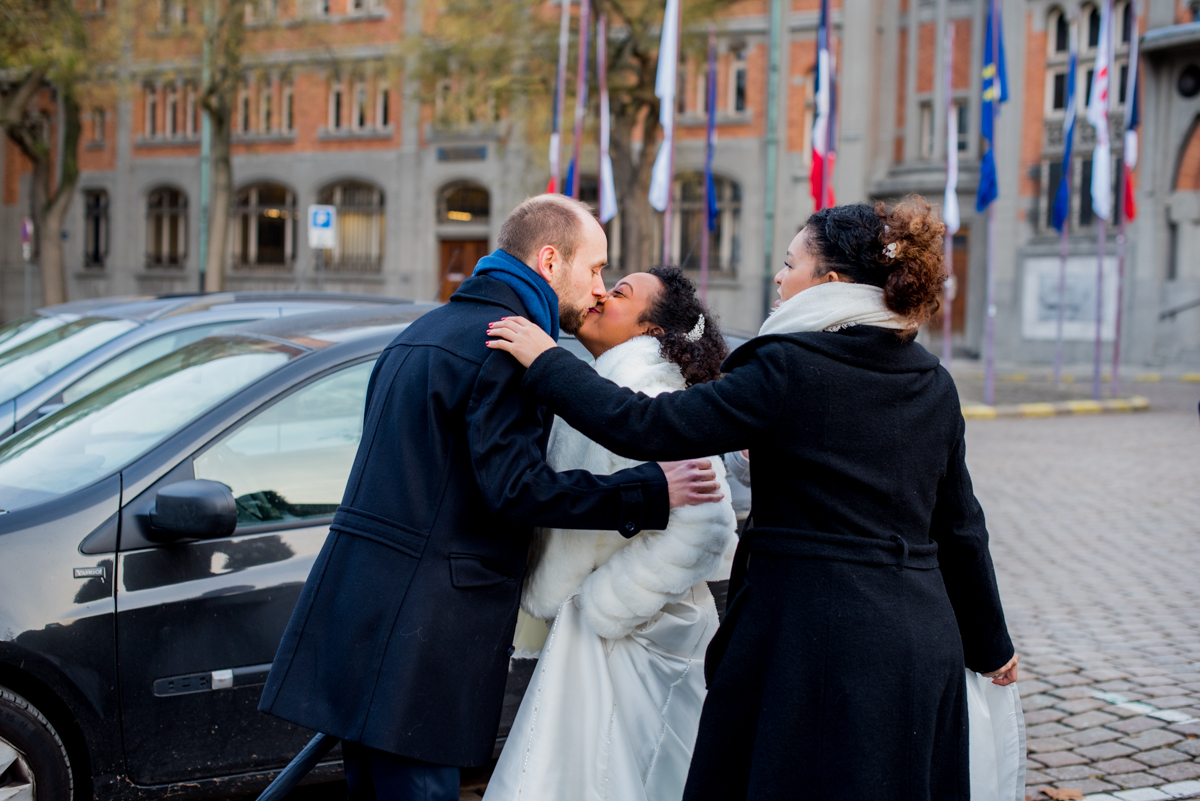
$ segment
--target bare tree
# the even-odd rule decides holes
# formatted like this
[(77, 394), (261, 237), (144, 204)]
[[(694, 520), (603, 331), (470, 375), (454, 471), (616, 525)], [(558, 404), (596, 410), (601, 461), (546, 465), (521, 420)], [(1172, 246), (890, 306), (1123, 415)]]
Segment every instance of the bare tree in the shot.
[[(0, 127), (32, 165), (30, 214), (35, 226), (36, 254), (42, 277), (43, 303), (52, 304), (66, 301), (66, 285), (62, 236), (63, 224), (75, 192), (79, 174), (78, 151), (81, 130), (79, 92), (96, 54), (90, 50), (87, 33), (76, 7), (68, 0), (0, 0), (0, 107)], [(61, 131), (52, 122), (52, 116), (58, 119)]]
[[(501, 4), (488, 0), (443, 0), (428, 29), (408, 44), (424, 100), (435, 107), (435, 123), (452, 126), (476, 123), (489, 113), (519, 115), (534, 153), (547, 142), (554, 95), (559, 7), (540, 0), (513, 0)], [(654, 95), (661, 28), (666, 0), (592, 0), (593, 20), (598, 13), (609, 14), (608, 75), (611, 115), (610, 147), (620, 215), (622, 255), (627, 265), (651, 265), (658, 260), (653, 243), (657, 215), (648, 202), (650, 178), (660, 136), (659, 99)], [(736, 0), (694, 0), (684, 4), (684, 29), (694, 28), (714, 19)], [(704, 37), (685, 37), (685, 52), (703, 53)], [(591, 119), (595, 118), (598, 100), (594, 85), (589, 93)], [(578, 42), (577, 29), (572, 36), (573, 48)], [(570, 130), (570, 113), (563, 116)], [(576, 58), (568, 60), (573, 71)]]

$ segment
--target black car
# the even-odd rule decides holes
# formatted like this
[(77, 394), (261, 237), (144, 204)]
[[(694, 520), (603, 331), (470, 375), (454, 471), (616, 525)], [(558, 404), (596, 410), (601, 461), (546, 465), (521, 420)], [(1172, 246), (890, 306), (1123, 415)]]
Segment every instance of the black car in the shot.
[[(186, 346), (49, 415), (0, 444), (0, 539), (0, 788), (17, 788), (43, 799), (210, 797), (257, 790), (299, 751), (313, 733), (257, 712), (258, 699), (278, 643), (342, 494), (361, 434), (366, 387), (376, 357), (400, 330), (431, 307), (414, 305), (317, 313), (236, 327)], [(512, 669), (496, 748), (500, 748), (532, 671), (529, 661)], [(319, 782), (341, 776), (336, 750), (308, 778)], [(563, 345), (581, 353), (578, 343), (564, 337)]]
[(79, 301), (43, 308), (33, 314), (0, 326), (0, 439), (129, 372), (169, 352), (231, 325), (347, 306), (408, 304), (412, 301), (384, 297), (314, 292), (224, 292), (203, 294), (127, 297)]

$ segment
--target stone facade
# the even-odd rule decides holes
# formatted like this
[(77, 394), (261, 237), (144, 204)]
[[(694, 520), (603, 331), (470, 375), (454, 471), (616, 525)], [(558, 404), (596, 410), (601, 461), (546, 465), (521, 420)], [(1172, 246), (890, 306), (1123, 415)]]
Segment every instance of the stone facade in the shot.
[[(431, 124), (434, 115), (392, 66), (404, 34), (420, 32), (421, 0), (322, 0), (316, 9), (279, 3), (276, 19), (251, 22), (246, 75), (235, 116), (234, 177), (243, 202), (228, 245), (228, 288), (323, 287), (427, 299), (443, 297), (465, 265), (494, 245), (500, 220), (521, 199), (544, 188), (548, 175), (544, 152), (502, 119), (493, 125), (444, 131)], [(951, 100), (962, 108), (959, 197), (964, 226), (954, 246), (962, 298), (955, 303), (954, 343), (960, 352), (979, 354), (984, 334), (988, 218), (973, 211), (979, 159), (979, 77), (986, 5), (982, 0), (843, 0), (834, 4), (839, 86), (838, 159), (833, 181), (838, 201), (891, 200), (915, 191), (940, 203), (945, 179), (944, 37), (948, 24), (956, 26)], [(79, 191), (65, 230), (70, 297), (191, 290), (199, 286), (199, 114), (193, 103), (199, 44), (150, 16), (123, 49), (120, 87), (97, 89), (84, 121)], [(779, 143), (775, 233), (764, 248), (767, 81), (769, 51), (768, 4), (761, 1), (741, 3), (719, 23), (718, 136), (715, 170), (722, 181), (722, 231), (715, 241), (709, 300), (727, 326), (753, 331), (762, 320), (764, 294), (789, 242), (812, 208), (808, 178), (817, 0), (792, 0), (786, 11), (778, 97)], [(1136, 174), (1139, 217), (1128, 225), (1121, 348), (1130, 363), (1200, 366), (1200, 307), (1159, 316), (1200, 297), (1200, 97), (1185, 91), (1200, 75), (1200, 26), (1180, 0), (1139, 0), (1143, 33), (1141, 158)], [(1055, 108), (1055, 82), (1064, 69), (1056, 0), (1007, 0), (1003, 9), (1010, 95), (997, 120), (1000, 193), (992, 218), (997, 314), (997, 359), (1042, 364), (1053, 358), (1053, 333), (1047, 334), (1047, 281), (1056, 276), (1060, 239), (1047, 221), (1062, 150), (1062, 108)], [(1076, 188), (1067, 248), (1078, 317), (1068, 327), (1066, 361), (1087, 362), (1093, 349), (1086, 298), (1094, 296), (1097, 232), (1078, 187), (1095, 134), (1081, 115), (1076, 127)], [(23, 267), (16, 232), (28, 205), (28, 167), (10, 143), (0, 153), (0, 230), (14, 234), (0, 237), (0, 320), (23, 312)], [(685, 64), (676, 156), (676, 174), (699, 172), (705, 155), (701, 64)], [(306, 242), (304, 211), (313, 202), (342, 202), (355, 243), (327, 257), (323, 274)], [(1080, 93), (1094, 53), (1087, 46), (1091, 7), (1067, 8), (1069, 30), (1080, 37)], [(698, 248), (675, 223), (674, 260), (696, 265)], [(1120, 155), (1121, 111), (1113, 111), (1114, 156)], [(1111, 225), (1103, 247), (1115, 266), (1116, 234)], [(160, 14), (182, 14), (178, 0), (161, 4)], [(596, 161), (595, 145), (582, 148), (585, 165)], [(1117, 46), (1117, 78), (1129, 44)], [(1124, 23), (1124, 3), (1116, 3), (1118, 30)]]

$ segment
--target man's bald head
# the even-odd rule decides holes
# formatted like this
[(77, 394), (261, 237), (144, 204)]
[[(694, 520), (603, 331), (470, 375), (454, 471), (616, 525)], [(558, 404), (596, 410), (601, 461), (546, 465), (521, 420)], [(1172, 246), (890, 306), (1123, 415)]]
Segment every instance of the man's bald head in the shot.
[(497, 242), (497, 247), (529, 265), (533, 265), (540, 249), (548, 245), (554, 247), (565, 262), (573, 262), (576, 251), (586, 234), (589, 225), (598, 226), (589, 207), (578, 201), (560, 194), (543, 194), (527, 199), (511, 212), (502, 225)]

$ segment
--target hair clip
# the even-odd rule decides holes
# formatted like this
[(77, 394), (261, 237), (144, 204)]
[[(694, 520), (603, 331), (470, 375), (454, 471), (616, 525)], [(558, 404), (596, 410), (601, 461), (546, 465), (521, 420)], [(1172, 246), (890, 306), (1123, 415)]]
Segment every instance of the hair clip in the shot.
[(684, 335), (684, 339), (691, 343), (699, 341), (703, 336), (705, 329), (705, 316), (701, 313), (694, 327), (688, 333)]
[(884, 247), (883, 254), (887, 259), (891, 260), (895, 258), (899, 249), (897, 242), (893, 242)]

